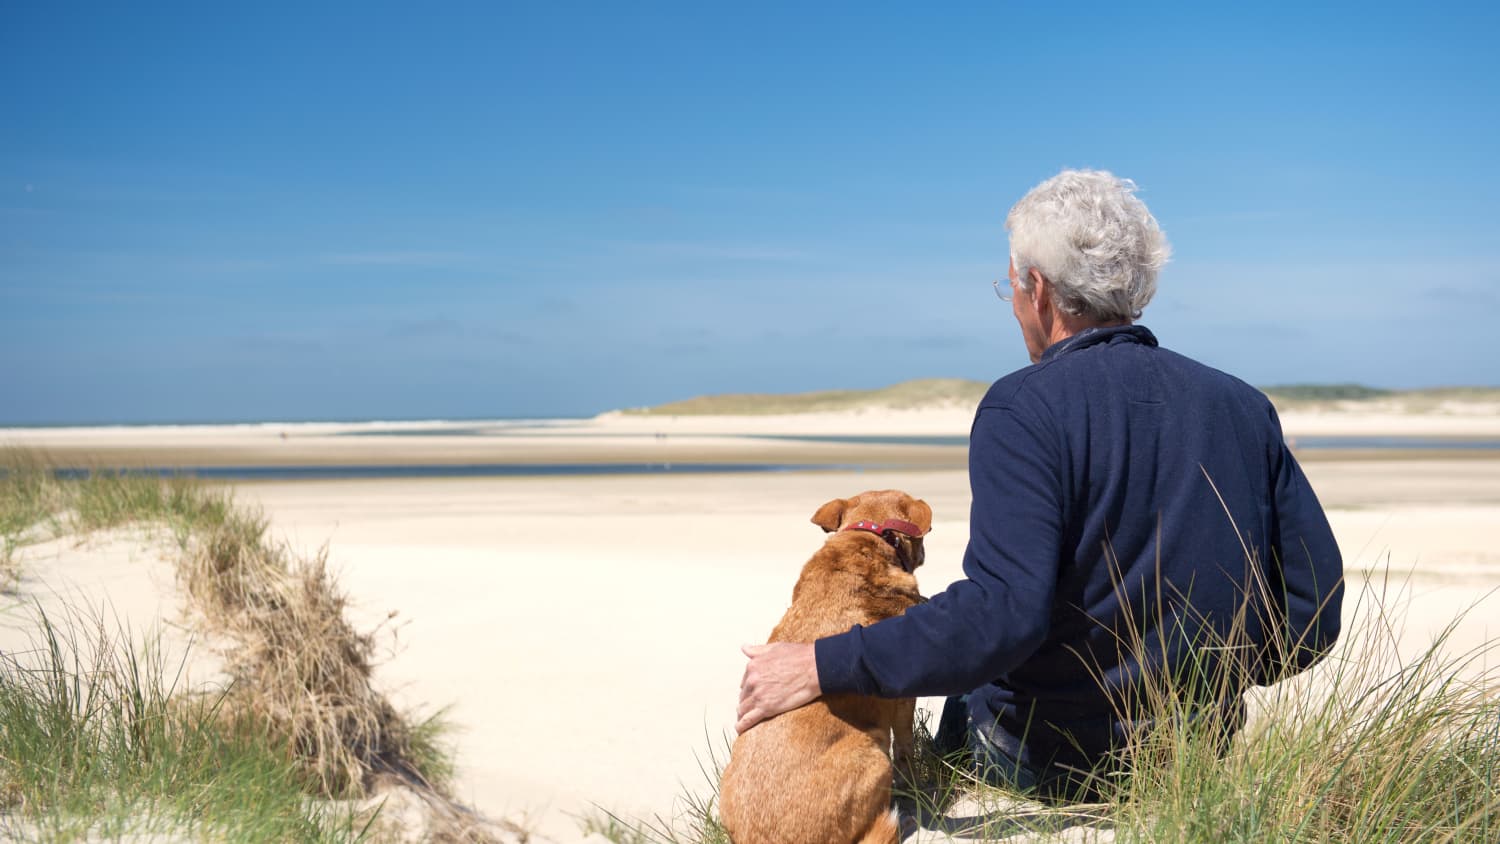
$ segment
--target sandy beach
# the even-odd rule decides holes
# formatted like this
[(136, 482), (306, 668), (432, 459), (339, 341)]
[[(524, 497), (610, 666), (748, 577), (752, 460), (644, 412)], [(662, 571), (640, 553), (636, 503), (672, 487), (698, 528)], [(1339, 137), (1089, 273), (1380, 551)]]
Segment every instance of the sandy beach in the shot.
[[(808, 519), (821, 502), (871, 488), (899, 487), (930, 502), (936, 515), (920, 583), (929, 595), (960, 576), (969, 505), (963, 445), (778, 439), (785, 436), (955, 437), (968, 431), (968, 410), (763, 418), (618, 417), (548, 423), (397, 423), (5, 430), (0, 444), (38, 450), (66, 463), (143, 466), (375, 465), (754, 462), (826, 467), (799, 471), (239, 482), (237, 499), (265, 510), (275, 534), (308, 554), (325, 546), (361, 625), (381, 628), (389, 655), (377, 678), (401, 705), (450, 710), (459, 767), (458, 796), (487, 814), (523, 820), (546, 841), (582, 840), (577, 818), (602, 808), (628, 817), (672, 817), (684, 791), (707, 792), (700, 768), (730, 737), (740, 672), (739, 644), (763, 641), (787, 604), (797, 570), (823, 539)], [(1494, 587), (1500, 586), (1500, 463), (1493, 450), (1309, 455), (1307, 473), (1330, 515), (1352, 583), (1394, 576), (1408, 603), (1402, 649), (1414, 654), (1467, 607), (1452, 647), (1490, 642)], [(17, 605), (61, 593), (110, 607), (139, 627), (172, 617), (173, 585), (156, 565), (148, 543), (126, 536), (52, 542), (27, 550), (28, 571), (4, 618), (18, 618)], [(1460, 414), (1343, 419), (1287, 414), (1287, 435), (1500, 437), (1500, 415)], [(25, 631), (10, 623), (0, 628), (0, 648), (15, 649)]]

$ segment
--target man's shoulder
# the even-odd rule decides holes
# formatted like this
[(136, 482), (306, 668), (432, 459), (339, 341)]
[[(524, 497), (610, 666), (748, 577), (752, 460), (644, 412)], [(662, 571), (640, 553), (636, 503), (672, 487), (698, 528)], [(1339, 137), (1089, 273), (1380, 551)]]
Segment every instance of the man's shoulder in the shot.
[(1273, 406), (1269, 398), (1260, 390), (1249, 383), (1229, 373), (1203, 363), (1180, 353), (1159, 347), (1156, 351), (1165, 365), (1175, 370), (1183, 380), (1198, 385), (1205, 391), (1233, 397), (1243, 402), (1272, 410)]
[(994, 381), (979, 404), (978, 409), (983, 410), (987, 408), (1008, 408), (1033, 402), (1045, 394), (1046, 377), (1043, 373), (1052, 366), (1053, 360), (1030, 365), (1010, 373)]
[[(1066, 354), (1021, 368), (995, 380), (977, 408), (1041, 409), (1071, 397), (1087, 400), (1098, 392), (1090, 388), (1089, 381), (1103, 378), (1114, 379), (1120, 373), (1099, 368), (1099, 358), (1089, 354)], [(1143, 364), (1149, 358), (1151, 367), (1170, 375), (1169, 380), (1201, 396), (1211, 394), (1270, 411), (1275, 409), (1264, 393), (1242, 379), (1183, 354), (1163, 347), (1132, 345), (1119, 350), (1141, 355)]]

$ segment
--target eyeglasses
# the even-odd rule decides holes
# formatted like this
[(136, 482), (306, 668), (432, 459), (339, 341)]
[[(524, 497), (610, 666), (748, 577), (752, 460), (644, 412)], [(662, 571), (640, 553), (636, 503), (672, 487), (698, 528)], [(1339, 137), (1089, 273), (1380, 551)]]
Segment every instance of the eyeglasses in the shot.
[(998, 278), (992, 282), (996, 295), (1001, 301), (1009, 303), (1013, 298), (1009, 291), (1009, 280), (1007, 280), (1007, 286), (1003, 293)]

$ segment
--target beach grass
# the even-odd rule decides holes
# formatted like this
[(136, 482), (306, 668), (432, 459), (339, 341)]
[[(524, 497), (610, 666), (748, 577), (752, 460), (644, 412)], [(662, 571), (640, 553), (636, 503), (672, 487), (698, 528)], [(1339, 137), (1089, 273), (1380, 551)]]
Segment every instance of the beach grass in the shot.
[[(345, 600), (320, 553), (307, 558), (268, 538), (265, 516), (234, 501), (231, 492), (186, 478), (97, 471), (72, 479), (59, 478), (41, 457), (12, 452), (0, 464), (0, 532), (10, 586), (20, 574), (17, 550), (32, 542), (129, 524), (162, 529), (175, 551), (177, 580), (188, 596), (194, 625), (221, 643), (228, 683), (209, 707), (173, 694), (161, 662), (128, 655), (100, 640), (88, 662), (68, 661), (80, 625), (58, 626), (40, 617), (40, 652), (55, 657), (38, 669), (12, 664), (7, 690), (19, 695), (0, 727), (0, 776), (6, 777), (1, 807), (7, 818), (26, 824), (76, 825), (103, 822), (91, 808), (134, 802), (139, 791), (125, 783), (102, 799), (93, 793), (99, 783), (62, 777), (34, 781), (21, 773), (35, 767), (12, 752), (9, 742), (41, 731), (71, 745), (77, 768), (110, 770), (119, 766), (112, 754), (124, 731), (150, 725), (177, 742), (197, 742), (188, 748), (166, 748), (160, 741), (139, 751), (154, 760), (164, 753), (232, 753), (233, 763), (219, 763), (229, 771), (243, 771), (248, 781), (216, 791), (211, 778), (193, 787), (205, 800), (238, 799), (273, 779), (296, 785), (299, 806), (310, 798), (357, 801), (394, 786), (416, 790), (435, 811), (438, 834), (457, 840), (491, 841), (481, 821), (446, 796), (453, 765), (441, 712), (425, 716), (397, 711), (372, 683), (375, 633), (355, 630), (345, 617)], [(253, 840), (318, 840), (320, 811), (297, 813), (313, 835)], [(95, 712), (139, 713), (146, 706), (152, 716), (92, 720)], [(194, 766), (182, 767), (190, 783)], [(57, 716), (37, 723), (32, 715)]]
[(674, 812), (669, 816), (658, 815), (649, 819), (632, 818), (600, 806), (578, 819), (581, 832), (617, 844), (733, 844), (717, 813), (718, 788), (723, 768), (729, 757), (731, 739), (722, 736), (716, 741), (705, 732), (706, 752), (697, 758), (705, 788), (686, 788), (676, 801)]
[[(1494, 645), (1452, 654), (1447, 645), (1458, 618), (1420, 654), (1401, 655), (1403, 596), (1388, 579), (1365, 582), (1356, 595), (1355, 620), (1331, 655), (1305, 673), (1248, 692), (1250, 719), (1225, 750), (1216, 726), (1188, 715), (1202, 688), (1187, 689), (1169, 679), (1142, 688), (1140, 702), (1154, 728), (1142, 732), (1128, 749), (1132, 773), (1097, 778), (1096, 802), (1058, 806), (979, 782), (962, 759), (937, 759), (923, 725), (918, 728), (919, 768), (913, 787), (898, 788), (897, 801), (905, 814), (922, 819), (922, 829), (907, 841), (1000, 841), (1107, 840), (1119, 842), (1486, 842), (1500, 840), (1500, 707), (1493, 676)], [(710, 753), (709, 788), (683, 793), (674, 817), (634, 821), (605, 812), (588, 828), (611, 841), (716, 844), (726, 841), (715, 815), (718, 757)]]
[(1453, 654), (1446, 644), (1461, 619), (1455, 619), (1419, 654), (1404, 657), (1398, 650), (1404, 622), (1402, 593), (1385, 579), (1367, 582), (1356, 598), (1355, 622), (1342, 647), (1311, 672), (1251, 693), (1252, 721), (1221, 759), (1211, 736), (1180, 718), (1164, 720), (1136, 751), (1147, 762), (1109, 789), (1108, 816), (1120, 841), (1376, 841), (1431, 842), (1500, 840), (1500, 700), (1495, 694), (1492, 644)]
[(172, 680), (178, 674), (153, 643), (135, 643), (122, 631), (112, 632), (102, 619), (73, 613), (56, 620), (35, 608), (34, 635), (29, 649), (0, 656), (0, 836), (8, 840), (49, 841), (103, 840), (358, 841), (371, 830), (371, 819), (343, 804), (311, 801), (294, 762), (278, 751), (274, 741), (247, 721), (228, 729), (220, 718), (224, 696), (176, 695)]

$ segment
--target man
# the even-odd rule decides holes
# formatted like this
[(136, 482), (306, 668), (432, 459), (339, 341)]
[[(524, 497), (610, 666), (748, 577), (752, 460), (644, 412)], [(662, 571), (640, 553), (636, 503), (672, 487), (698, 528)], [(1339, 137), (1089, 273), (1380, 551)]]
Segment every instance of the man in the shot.
[(1008, 290), (996, 290), (1011, 306), (1033, 364), (997, 381), (980, 403), (970, 434), (971, 531), (962, 579), (904, 615), (813, 642), (748, 646), (737, 731), (826, 694), (852, 693), (894, 697), (950, 695), (937, 739), (967, 746), (990, 780), (1060, 798), (1093, 796), (1102, 776), (1130, 766), (1123, 751), (1151, 720), (1151, 690), (1169, 688), (1191, 719), (1206, 718), (1225, 741), (1243, 722), (1242, 691), (1304, 669), (1326, 653), (1337, 637), (1342, 596), (1341, 556), (1316, 496), (1284, 442), (1274, 407), (1259, 391), (1236, 379), (1160, 347), (1149, 329), (1134, 323), (1155, 292), (1157, 273), (1170, 254), (1166, 239), (1130, 182), (1099, 171), (1065, 171), (1029, 192), (1007, 216), (1011, 247)]

